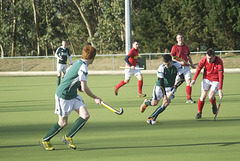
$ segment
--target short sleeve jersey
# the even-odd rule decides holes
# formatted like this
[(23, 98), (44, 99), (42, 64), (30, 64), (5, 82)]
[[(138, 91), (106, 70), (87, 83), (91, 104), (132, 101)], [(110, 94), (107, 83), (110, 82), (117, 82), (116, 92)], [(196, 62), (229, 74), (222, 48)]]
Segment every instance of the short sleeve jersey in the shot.
[[(131, 64), (136, 67), (136, 64), (138, 59), (138, 55), (139, 49), (136, 49), (132, 47), (132, 48), (129, 52), (128, 54), (129, 58), (130, 59), (128, 59)], [(128, 63), (127, 65), (129, 66)]]
[[(164, 83), (165, 87), (173, 87), (175, 82), (176, 77), (179, 73), (180, 76), (184, 71), (181, 65), (181, 64), (176, 61), (172, 61), (172, 67), (168, 68), (163, 64), (159, 66), (157, 73), (157, 77), (159, 78), (163, 78), (164, 79)], [(157, 80), (156, 85), (159, 86), (160, 86), (160, 82), (161, 81)]]
[[(62, 46), (60, 47), (56, 50), (56, 54), (55, 54), (58, 59), (58, 63), (61, 64), (66, 64), (67, 60), (68, 57), (71, 56), (69, 49), (66, 47), (67, 48), (63, 48)], [(62, 60), (59, 59), (62, 58)]]
[(190, 53), (189, 49), (187, 45), (183, 45), (179, 46), (180, 45), (175, 45), (172, 47), (171, 54), (172, 58), (173, 56), (177, 56), (182, 59), (186, 61), (187, 63), (188, 61), (188, 57), (190, 54)]
[(223, 79), (223, 75), (224, 69), (222, 60), (217, 56), (216, 57), (215, 61), (212, 63), (208, 63), (206, 55), (199, 63), (197, 69), (197, 70), (193, 79), (194, 80), (196, 80), (197, 77), (203, 67), (204, 67), (203, 78), (207, 79), (211, 81), (218, 81), (219, 83), (219, 89), (222, 89)]
[(81, 59), (81, 60), (76, 61), (70, 68), (67, 72), (63, 79), (63, 80), (59, 86), (58, 87), (56, 91), (57, 96), (64, 99), (69, 100), (77, 97), (77, 90), (81, 85), (81, 81), (87, 81), (88, 69), (87, 64), (85, 60)]

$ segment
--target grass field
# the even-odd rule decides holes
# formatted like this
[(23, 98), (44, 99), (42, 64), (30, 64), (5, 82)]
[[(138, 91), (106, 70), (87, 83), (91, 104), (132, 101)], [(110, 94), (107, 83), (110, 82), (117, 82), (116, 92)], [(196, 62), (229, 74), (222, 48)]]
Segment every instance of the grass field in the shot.
[[(76, 113), (71, 114), (69, 120), (69, 125), (50, 141), (57, 150), (51, 152), (43, 150), (39, 143), (40, 138), (44, 136), (50, 127), (57, 122), (57, 115), (54, 114), (54, 95), (56, 88), (56, 77), (0, 77), (0, 157), (2, 161), (75, 161), (79, 160), (90, 161), (142, 161), (146, 160), (183, 161), (228, 161), (239, 160), (240, 156), (240, 130), (239, 126), (240, 122), (240, 90), (237, 84), (240, 79), (240, 74), (225, 74), (223, 92), (224, 96), (217, 121), (213, 121), (214, 116), (211, 111), (210, 102), (206, 101), (201, 120), (195, 120), (195, 116), (197, 111), (197, 104), (185, 104), (185, 83), (177, 90), (176, 97), (170, 105), (158, 118), (159, 124), (152, 126), (146, 123), (146, 118), (156, 109), (150, 106), (143, 114), (139, 112), (139, 107), (144, 99), (136, 97), (137, 91), (137, 80), (133, 78), (129, 84), (120, 89), (119, 96), (113, 95), (112, 86), (120, 82), (124, 76), (88, 76), (88, 85), (94, 93), (100, 97), (106, 102), (116, 108), (124, 108), (124, 114), (119, 116), (103, 107), (97, 105), (89, 98), (85, 94), (80, 94), (84, 99), (88, 109), (91, 115), (90, 119), (82, 130), (74, 136), (74, 142), (78, 148), (75, 151), (70, 149), (60, 141), (60, 137), (66, 134), (77, 117)], [(143, 91), (151, 98), (153, 86), (156, 80), (156, 75), (144, 75), (144, 86)], [(200, 87), (201, 77), (200, 75), (194, 88), (192, 96), (194, 100), (198, 100), (200, 93)]]

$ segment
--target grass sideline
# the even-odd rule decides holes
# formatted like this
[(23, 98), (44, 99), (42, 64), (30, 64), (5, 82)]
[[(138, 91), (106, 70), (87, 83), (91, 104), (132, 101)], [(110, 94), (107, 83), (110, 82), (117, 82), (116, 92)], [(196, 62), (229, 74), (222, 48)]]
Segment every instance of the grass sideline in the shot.
[[(134, 78), (124, 87), (120, 89), (119, 96), (113, 96), (112, 85), (117, 85), (123, 78), (123, 76), (88, 76), (88, 84), (92, 91), (107, 103), (117, 108), (122, 107), (124, 111), (123, 115), (119, 116), (115, 114), (103, 107), (96, 105), (93, 100), (80, 93), (86, 104), (91, 116), (85, 127), (73, 138), (78, 148), (77, 150), (71, 150), (60, 141), (60, 137), (64, 135), (70, 128), (77, 116), (74, 112), (70, 115), (69, 121), (69, 125), (64, 129), (55, 137), (51, 141), (56, 150), (51, 152), (44, 151), (42, 147), (38, 143), (41, 137), (45, 135), (50, 126), (57, 122), (57, 117), (54, 113), (54, 95), (56, 88), (56, 76), (34, 77), (0, 77), (0, 119), (0, 159), (6, 161), (30, 161), (55, 160), (60, 161), (70, 160), (74, 161), (78, 160), (93, 161), (116, 161), (129, 160), (133, 161), (154, 160), (158, 159), (168, 161), (176, 160), (181, 161), (201, 160), (224, 161), (229, 160), (233, 161), (239, 159), (240, 140), (239, 139), (240, 131), (239, 127), (240, 119), (239, 99), (240, 91), (237, 87), (237, 82), (240, 78), (240, 74), (225, 74), (223, 92), (224, 95), (217, 121), (213, 121), (214, 116), (211, 111), (210, 103), (207, 99), (205, 105), (203, 112), (203, 118), (200, 120), (194, 120), (197, 110), (197, 104), (185, 104), (185, 83), (177, 90), (176, 97), (170, 105), (158, 118), (159, 124), (152, 126), (146, 123), (147, 117), (156, 109), (150, 106), (143, 115), (139, 112), (139, 108), (144, 98), (140, 98), (136, 97), (137, 91), (137, 80)], [(147, 98), (151, 98), (152, 90), (156, 80), (156, 75), (144, 75), (144, 84), (143, 91), (148, 95)], [(200, 75), (194, 87), (192, 96), (194, 100), (198, 100), (200, 93), (200, 87), (201, 77)]]

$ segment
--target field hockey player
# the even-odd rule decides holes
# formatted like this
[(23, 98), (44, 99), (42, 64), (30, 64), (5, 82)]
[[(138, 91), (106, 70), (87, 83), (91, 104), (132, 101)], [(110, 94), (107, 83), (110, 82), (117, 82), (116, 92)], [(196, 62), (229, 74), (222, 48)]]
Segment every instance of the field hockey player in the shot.
[(125, 72), (125, 79), (121, 81), (120, 82), (117, 86), (113, 86), (113, 91), (116, 96), (117, 96), (119, 91), (120, 87), (124, 86), (124, 85), (129, 83), (131, 76), (134, 75), (138, 80), (138, 93), (137, 97), (144, 97), (147, 95), (143, 93), (142, 94), (143, 81), (143, 77), (141, 72), (139, 68), (138, 70), (139, 66), (137, 60), (138, 60), (138, 56), (139, 48), (138, 50), (139, 42), (135, 40), (134, 42), (133, 40), (132, 48), (129, 52), (127, 56), (125, 58), (126, 65)]
[[(156, 84), (153, 89), (153, 95), (152, 99), (145, 99), (143, 103), (140, 107), (140, 111), (143, 113), (149, 105), (150, 106), (157, 106), (161, 98), (163, 98), (163, 103), (154, 111), (150, 117), (148, 117), (147, 123), (154, 124), (159, 123), (156, 120), (159, 114), (163, 112), (170, 103), (171, 101), (175, 96), (176, 89), (184, 82), (184, 78), (182, 66), (176, 61), (172, 61), (172, 57), (169, 55), (164, 55), (163, 58), (163, 64), (159, 66), (157, 73), (158, 80), (157, 80)], [(180, 77), (180, 78), (178, 82), (175, 84), (175, 80), (178, 73)]]
[(56, 149), (51, 146), (50, 140), (56, 135), (67, 125), (68, 121), (68, 117), (72, 111), (76, 111), (79, 116), (76, 120), (69, 132), (61, 138), (61, 141), (67, 145), (70, 149), (76, 149), (76, 147), (73, 143), (72, 137), (85, 125), (90, 116), (87, 109), (82, 97), (76, 93), (80, 86), (81, 91), (88, 95), (90, 97), (94, 99), (95, 103), (101, 105), (102, 100), (93, 94), (87, 85), (88, 65), (92, 64), (94, 60), (96, 53), (96, 49), (89, 45), (83, 49), (82, 54), (82, 59), (75, 62), (70, 68), (66, 74), (63, 80), (58, 87), (56, 91), (55, 98), (55, 113), (58, 114), (58, 118), (59, 118), (58, 122), (53, 125), (45, 136), (40, 140), (40, 144), (42, 145), (44, 149), (50, 151)]
[(207, 54), (206, 55), (199, 63), (197, 67), (197, 69), (193, 79), (191, 83), (191, 86), (195, 84), (197, 78), (200, 73), (201, 69), (204, 68), (203, 77), (203, 79), (201, 85), (201, 90), (202, 92), (198, 102), (198, 110), (197, 114), (195, 118), (199, 120), (202, 116), (202, 111), (204, 106), (208, 91), (209, 91), (209, 93), (208, 97), (210, 101), (212, 106), (212, 110), (213, 114), (217, 114), (216, 98), (215, 96), (218, 90), (220, 99), (224, 96), (223, 95), (222, 91), (224, 74), (223, 62), (219, 57), (215, 55), (215, 51), (211, 48), (207, 50)]
[[(187, 98), (186, 103), (196, 103), (196, 101), (193, 101), (191, 97), (192, 89), (190, 85), (191, 81), (191, 67), (195, 69), (196, 68), (192, 61), (190, 54), (191, 56), (191, 54), (187, 45), (185, 44), (184, 43), (184, 38), (182, 34), (177, 34), (176, 39), (178, 43), (172, 47), (171, 51), (171, 55), (173, 58), (173, 59), (177, 61), (181, 64), (184, 71), (184, 76), (186, 83), (186, 88)], [(179, 78), (179, 76), (177, 76), (177, 81)]]

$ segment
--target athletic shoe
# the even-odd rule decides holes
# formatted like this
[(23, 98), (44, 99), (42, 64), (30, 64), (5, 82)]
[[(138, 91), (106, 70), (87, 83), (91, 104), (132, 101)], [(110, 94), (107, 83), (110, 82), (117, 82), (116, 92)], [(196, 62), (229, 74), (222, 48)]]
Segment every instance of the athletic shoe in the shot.
[(67, 137), (65, 134), (61, 139), (61, 141), (65, 143), (65, 145), (66, 143), (68, 147), (75, 150), (76, 148), (76, 146), (74, 145), (71, 137)]
[(152, 125), (159, 123), (158, 121), (153, 121), (153, 118), (155, 117), (150, 117), (152, 118), (147, 119), (147, 123), (151, 124)]
[(217, 113), (217, 109), (216, 102), (213, 106), (212, 104), (212, 110), (213, 114), (216, 114)]
[(116, 96), (118, 95), (118, 90), (120, 89), (116, 89), (115, 85), (114, 87), (113, 85), (113, 91)]
[(54, 148), (53, 148), (51, 143), (49, 142), (51, 141), (43, 141), (43, 137), (40, 141), (41, 146), (47, 151), (51, 151), (56, 149)]
[(140, 93), (138, 93), (137, 97), (146, 97), (146, 94)]
[(186, 100), (186, 103), (196, 103), (196, 101), (194, 101), (190, 98), (189, 100)]
[(143, 113), (148, 106), (144, 103), (148, 101), (148, 99), (145, 99), (141, 106), (140, 107), (140, 112)]
[(195, 118), (196, 119), (200, 119), (202, 116), (202, 112), (198, 112)]

